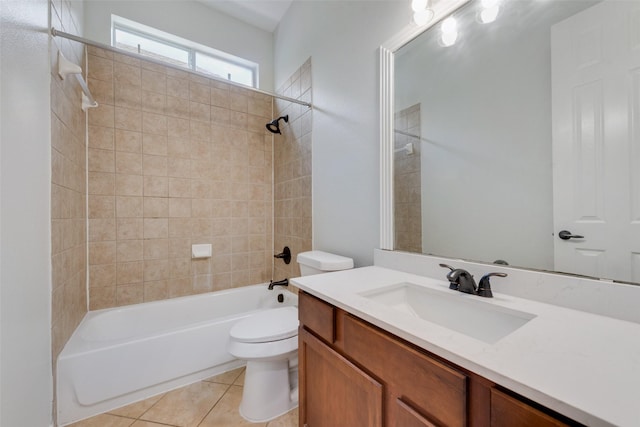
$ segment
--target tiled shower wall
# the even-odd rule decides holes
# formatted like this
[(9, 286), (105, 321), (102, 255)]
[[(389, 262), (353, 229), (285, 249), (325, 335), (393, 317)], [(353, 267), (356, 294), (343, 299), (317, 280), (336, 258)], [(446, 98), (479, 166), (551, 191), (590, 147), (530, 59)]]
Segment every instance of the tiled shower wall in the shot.
[[(312, 249), (312, 179), (312, 110), (304, 106), (276, 99), (276, 117), (289, 115), (289, 123), (280, 122), (282, 135), (274, 135), (274, 163), (275, 213), (274, 252), (280, 252), (287, 245), (293, 254), (291, 262), (288, 266), (281, 260), (275, 260), (274, 280), (300, 276), (300, 271), (296, 259), (297, 254)], [(311, 59), (308, 59), (282, 86), (276, 93), (311, 103), (312, 99), (311, 70)]]
[[(272, 277), (272, 211), (272, 136), (264, 129), (272, 114), (271, 97), (182, 71), (91, 47), (88, 55), (90, 87), (100, 106), (89, 113), (89, 277), (90, 309), (120, 306), (266, 282)], [(210, 243), (214, 247), (211, 259), (191, 260), (191, 244)]]
[[(69, 76), (63, 80), (57, 74), (57, 56), (59, 49), (66, 58), (84, 69), (84, 46), (61, 38), (52, 38), (51, 44), (51, 226), (52, 278), (52, 304), (51, 313), (52, 345), (51, 352), (54, 369), (57, 356), (87, 311), (86, 286), (86, 223), (87, 219), (86, 202), (86, 172), (85, 115), (81, 108), (81, 90), (75, 77)], [(82, 29), (80, 25), (82, 12), (80, 3), (63, 0), (50, 2), (52, 25), (68, 33), (81, 34)]]
[[(401, 132), (394, 132), (394, 193), (395, 249), (397, 250), (422, 253), (421, 176), (420, 138), (421, 133), (420, 118), (420, 103), (395, 113), (395, 130)], [(403, 149), (410, 142), (413, 147), (413, 154), (407, 154)]]

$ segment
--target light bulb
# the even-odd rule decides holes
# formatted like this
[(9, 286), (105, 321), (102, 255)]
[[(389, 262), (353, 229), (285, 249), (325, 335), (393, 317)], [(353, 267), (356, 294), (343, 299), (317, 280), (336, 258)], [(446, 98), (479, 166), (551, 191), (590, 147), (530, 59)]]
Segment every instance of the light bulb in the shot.
[(494, 22), (496, 19), (500, 9), (500, 7), (496, 5), (490, 8), (485, 9), (480, 12), (480, 21), (485, 24), (488, 23)]
[(446, 34), (447, 33), (457, 33), (457, 22), (455, 18), (453, 17), (448, 17), (442, 22), (441, 29), (442, 33)]
[(424, 9), (426, 10), (419, 11), (414, 13), (413, 16), (414, 23), (419, 26), (421, 26), (425, 25), (433, 19), (434, 15), (434, 14), (433, 10), (429, 9)]
[(428, 5), (428, 0), (412, 0), (411, 7), (414, 12), (418, 12), (422, 11), (426, 9)]
[(443, 46), (448, 47), (454, 45), (457, 40), (458, 35), (457, 31), (452, 31), (454, 32), (443, 32), (441, 35), (440, 41)]

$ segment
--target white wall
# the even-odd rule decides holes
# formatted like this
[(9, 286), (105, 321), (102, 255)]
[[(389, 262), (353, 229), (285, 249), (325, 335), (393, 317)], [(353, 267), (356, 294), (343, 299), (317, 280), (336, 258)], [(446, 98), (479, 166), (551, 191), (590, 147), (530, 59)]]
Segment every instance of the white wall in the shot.
[(52, 393), (50, 338), (51, 275), (50, 260), (50, 110), (48, 36), (48, 0), (2, 0), (0, 7), (0, 160), (0, 425), (10, 427), (41, 427), (50, 425)]
[(313, 119), (313, 218), (314, 248), (353, 257), (357, 266), (373, 264), (373, 249), (379, 247), (379, 190), (378, 47), (407, 24), (410, 19), (410, 3), (395, 1), (294, 1), (277, 30), (274, 39), (276, 88), (280, 86), (308, 57), (312, 57)]
[(146, 1), (134, 0), (122, 1), (93, 0), (85, 2), (85, 37), (104, 44), (111, 45), (111, 15), (114, 14), (175, 35), (194, 42), (220, 50), (258, 63), (260, 76), (259, 87), (264, 90), (273, 91), (273, 34), (249, 25), (197, 2), (177, 0), (171, 1), (154, 0)]

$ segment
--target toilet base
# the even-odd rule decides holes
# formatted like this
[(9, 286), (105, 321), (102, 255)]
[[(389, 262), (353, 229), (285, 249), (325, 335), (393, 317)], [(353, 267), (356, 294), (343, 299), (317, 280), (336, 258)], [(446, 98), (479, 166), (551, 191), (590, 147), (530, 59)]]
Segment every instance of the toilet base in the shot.
[[(273, 419), (291, 410), (298, 406), (297, 387), (295, 387), (295, 393), (292, 393), (291, 384), (297, 385), (297, 378), (293, 381), (290, 380), (289, 358), (284, 358), (280, 360), (251, 360), (247, 362), (242, 399), (239, 410), (241, 416), (251, 422), (265, 422)], [(297, 376), (297, 368), (290, 373)]]

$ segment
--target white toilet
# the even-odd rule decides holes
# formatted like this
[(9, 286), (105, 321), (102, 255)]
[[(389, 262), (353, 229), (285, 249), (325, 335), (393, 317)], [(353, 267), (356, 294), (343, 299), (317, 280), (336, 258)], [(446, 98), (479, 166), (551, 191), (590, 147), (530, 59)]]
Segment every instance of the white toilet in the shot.
[[(233, 356), (247, 361), (242, 400), (239, 409), (241, 415), (250, 422), (265, 422), (284, 414), (298, 405), (298, 314), (297, 307), (288, 306), (267, 310), (248, 317), (235, 324), (230, 331), (229, 353)], [(297, 258), (302, 276), (353, 268), (353, 259), (320, 251), (301, 252)]]

